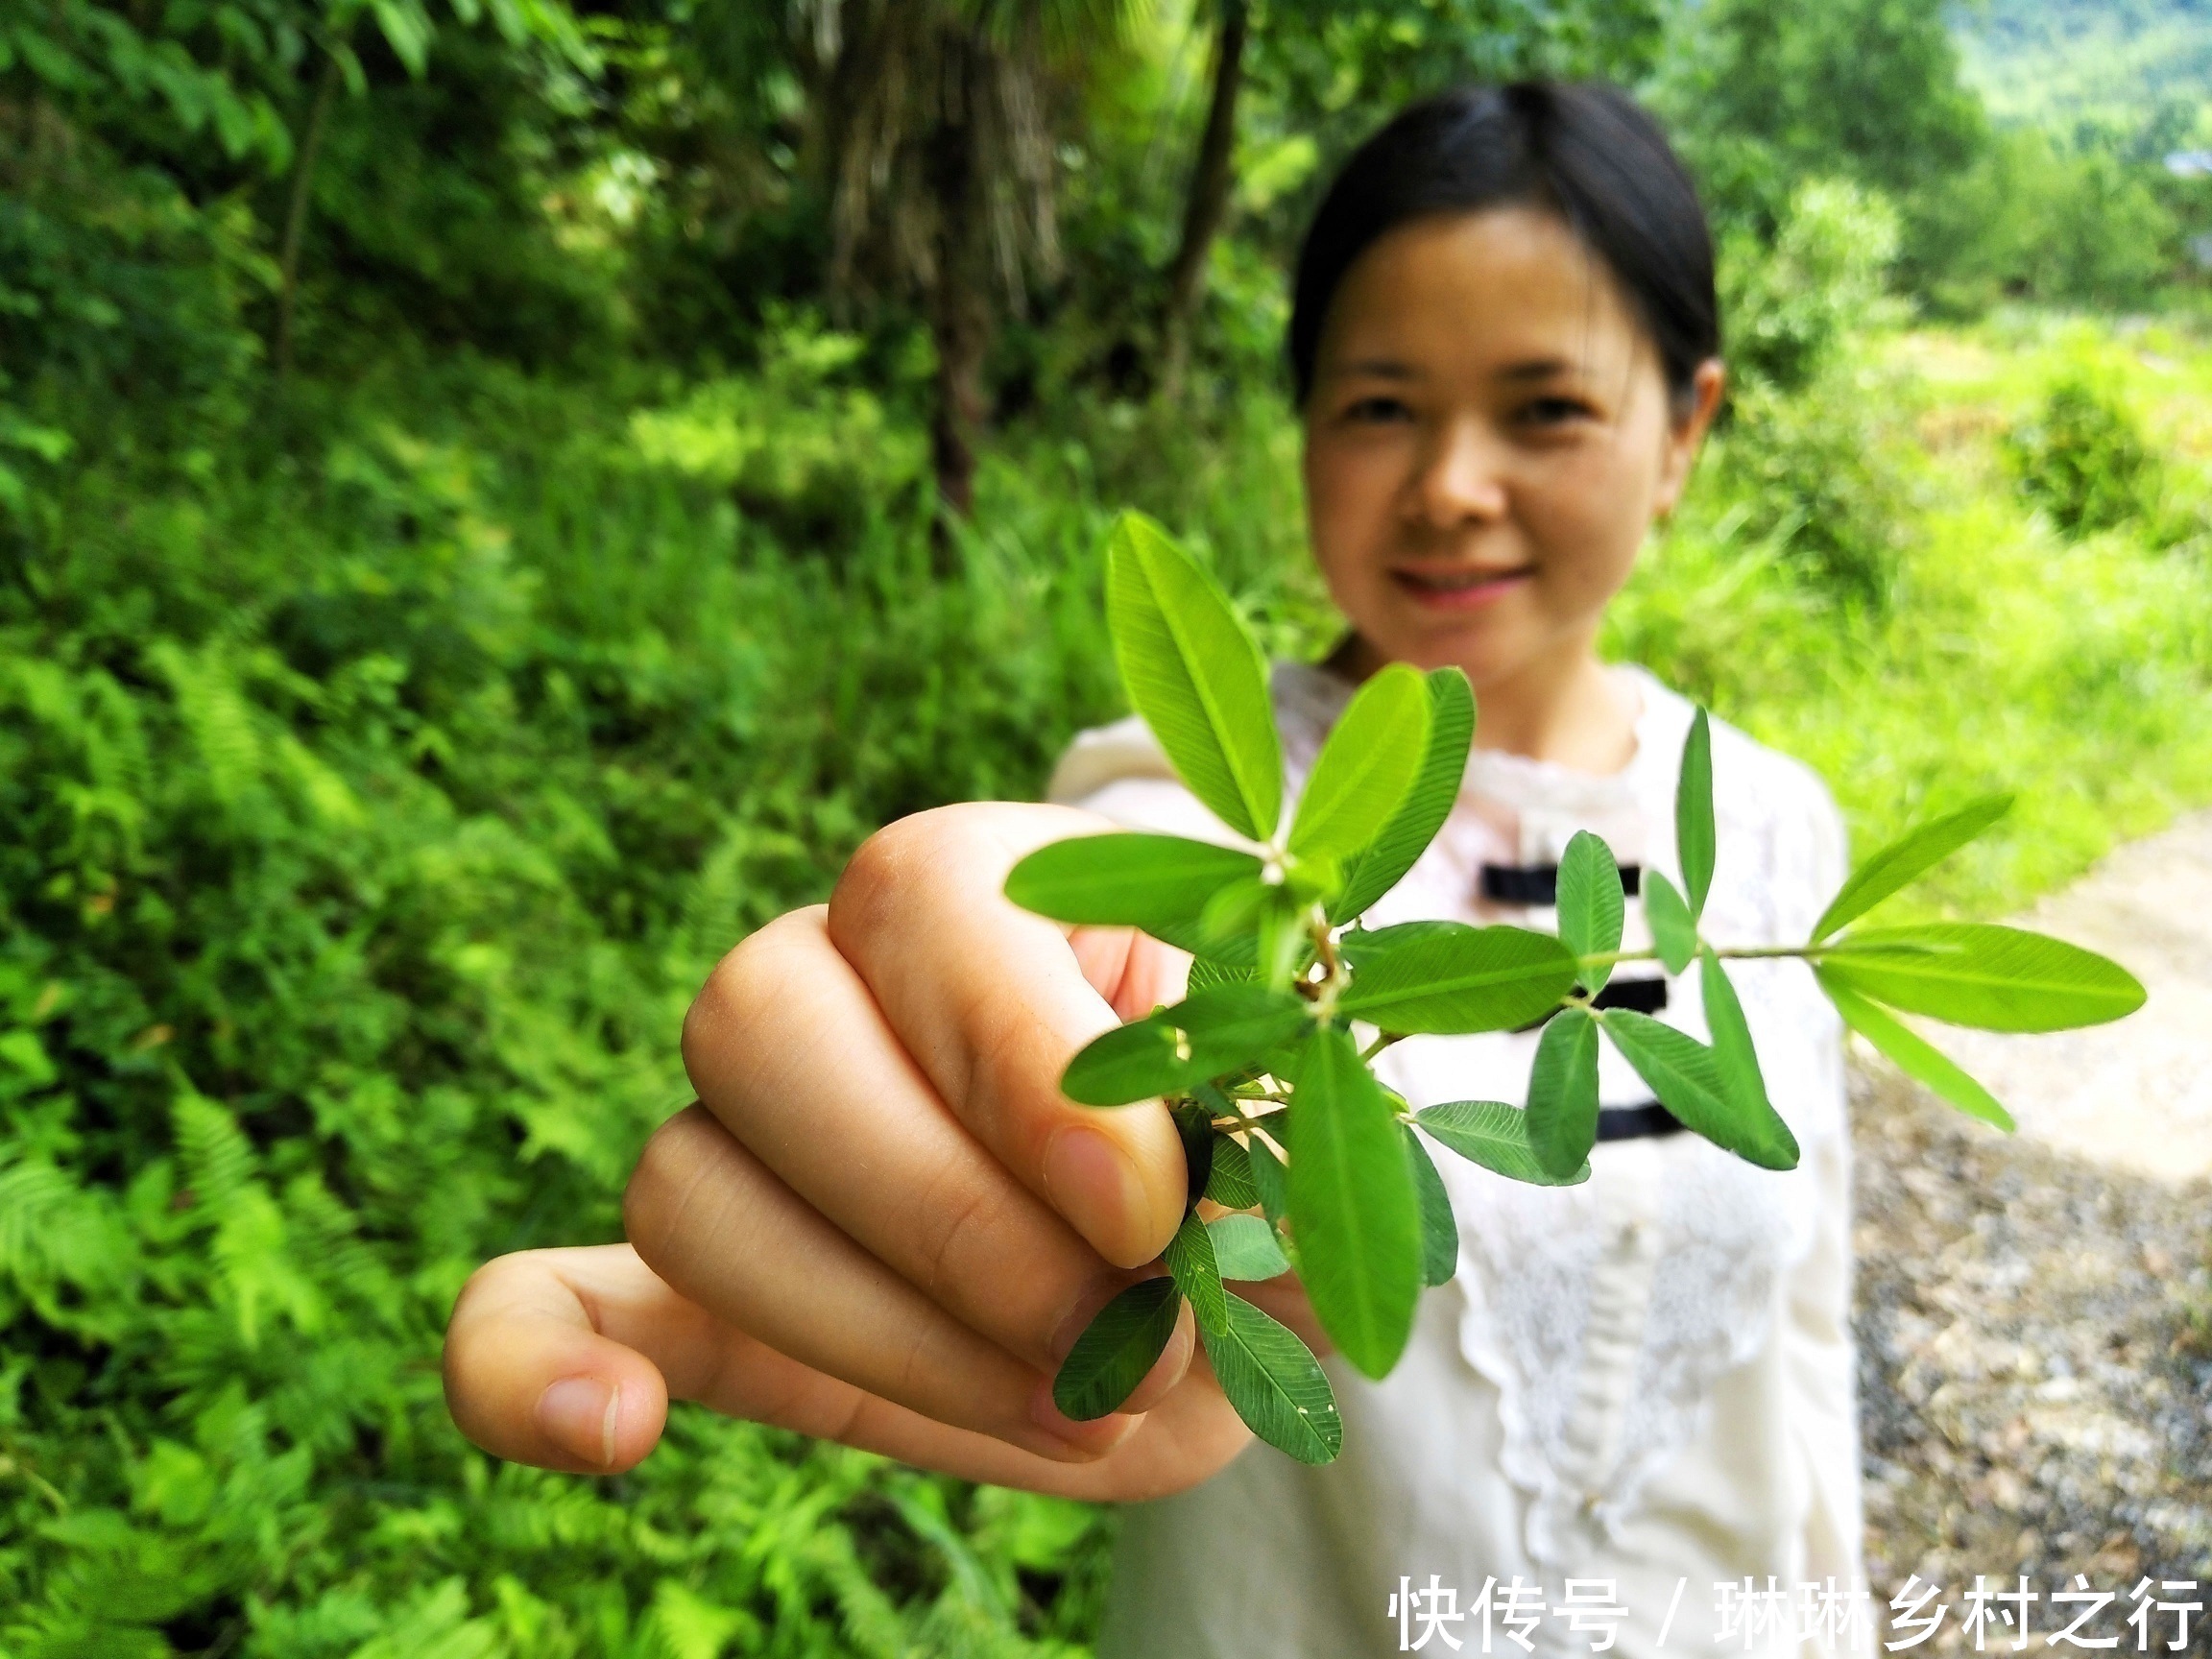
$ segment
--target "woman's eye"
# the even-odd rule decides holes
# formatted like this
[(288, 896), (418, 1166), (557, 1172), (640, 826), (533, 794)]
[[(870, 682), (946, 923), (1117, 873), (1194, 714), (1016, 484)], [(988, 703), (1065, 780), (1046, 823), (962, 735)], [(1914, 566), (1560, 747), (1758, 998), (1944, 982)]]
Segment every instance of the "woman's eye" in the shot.
[(1527, 422), (1540, 426), (1558, 426), (1590, 417), (1593, 412), (1589, 405), (1575, 398), (1560, 397), (1548, 397), (1534, 399), (1523, 407), (1522, 416)]
[(1361, 423), (1380, 423), (1411, 419), (1411, 410), (1405, 402), (1393, 397), (1375, 396), (1358, 399), (1345, 409), (1345, 420)]

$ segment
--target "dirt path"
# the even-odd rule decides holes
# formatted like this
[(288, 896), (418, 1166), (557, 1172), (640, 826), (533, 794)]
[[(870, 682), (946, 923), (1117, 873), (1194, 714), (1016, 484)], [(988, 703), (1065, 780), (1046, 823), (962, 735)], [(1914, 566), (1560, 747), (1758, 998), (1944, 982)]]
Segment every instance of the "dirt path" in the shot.
[(2120, 959), (2144, 981), (2151, 999), (2139, 1013), (2113, 1025), (2025, 1038), (1968, 1032), (1943, 1034), (1945, 1049), (2013, 1107), (2024, 1135), (2101, 1163), (2176, 1182), (2212, 1174), (2212, 813), (2200, 813), (2158, 835), (2122, 847), (2080, 881), (2038, 904), (2020, 923)]
[[(2005, 1138), (1948, 1111), (1883, 1067), (1863, 1067), (1856, 1080), (1858, 1331), (1867, 1473), (1868, 1570), (1881, 1598), (1913, 1573), (1943, 1586), (1956, 1610), (1919, 1653), (1974, 1651), (1959, 1614), (1977, 1573), (2008, 1591), (2026, 1573), (2046, 1597), (2079, 1574), (2123, 1599), (2082, 1633), (2120, 1636), (2119, 1651), (2137, 1651), (2137, 1632), (2123, 1624), (2128, 1592), (2143, 1577), (2198, 1580), (2193, 1597), (2212, 1604), (2212, 813), (2122, 851), (2025, 921), (2126, 961), (2152, 992), (2144, 1013), (2100, 1031), (2020, 1040), (1932, 1032), (2012, 1108), (2023, 1132)], [(2077, 1609), (2052, 1622), (2045, 1602), (2030, 1624), (2034, 1648)], [(2212, 1622), (2191, 1622), (2189, 1651), (2212, 1653)], [(1986, 1650), (2013, 1651), (2014, 1632), (1993, 1625)], [(2152, 1650), (2164, 1650), (2174, 1620), (2163, 1614)]]

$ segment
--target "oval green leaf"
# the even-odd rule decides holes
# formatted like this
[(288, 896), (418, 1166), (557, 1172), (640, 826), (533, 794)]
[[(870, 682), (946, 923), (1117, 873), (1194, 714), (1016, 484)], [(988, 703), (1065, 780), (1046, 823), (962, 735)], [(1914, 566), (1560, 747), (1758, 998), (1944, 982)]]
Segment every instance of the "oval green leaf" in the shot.
[(1158, 524), (1139, 513), (1124, 512), (1115, 525), (1108, 545), (1107, 612), (1118, 665), (1133, 704), (1157, 737), (1183, 782), (1230, 828), (1257, 842), (1274, 834), (1281, 814), (1282, 764), (1263, 657), (1221, 590)]
[(1991, 794), (1918, 827), (1863, 861), (1839, 891), (1812, 931), (1810, 943), (1819, 943), (1983, 833), (2008, 812), (2015, 799), (2009, 794)]
[(1256, 861), (1254, 870), (1222, 886), (1205, 904), (1195, 922), (1193, 938), (1204, 953), (1216, 953), (1223, 959), (1241, 963), (1247, 959), (1262, 912), (1277, 890), (1262, 879)]
[(1220, 1217), (1208, 1224), (1221, 1279), (1239, 1282), (1265, 1281), (1288, 1271), (1290, 1265), (1270, 1223), (1259, 1215), (1234, 1214)]
[(2143, 1006), (2146, 991), (2130, 974), (2105, 957), (2042, 934), (1988, 924), (1941, 923), (1856, 932), (1821, 958), (1825, 975), (1868, 999), (1955, 1024), (2007, 1032), (2038, 1032), (2076, 1028), (2118, 1020)]
[(1440, 1103), (1414, 1114), (1420, 1128), (1452, 1150), (1506, 1178), (1543, 1186), (1577, 1185), (1591, 1177), (1587, 1161), (1564, 1177), (1551, 1175), (1536, 1155), (1526, 1110), (1502, 1102), (1473, 1100)]
[(1347, 935), (1342, 946), (1354, 968), (1354, 979), (1337, 1003), (1340, 1010), (1397, 1034), (1455, 1034), (1517, 1028), (1549, 1012), (1574, 987), (1575, 957), (1554, 936), (1508, 926), (1476, 927), (1457, 923), (1421, 922)]
[(1779, 1121), (1768, 1099), (1753, 1042), (1736, 992), (1718, 957), (1709, 947), (1700, 949), (1700, 981), (1704, 1012), (1712, 1039), (1712, 1050), (1721, 1082), (1736, 1109), (1750, 1121), (1772, 1116)]
[(1062, 1075), (1061, 1090), (1070, 1100), (1089, 1106), (1117, 1106), (1182, 1092), (1197, 1079), (1186, 1048), (1178, 1045), (1176, 1030), (1153, 1016), (1106, 1031), (1077, 1052)]
[(1713, 800), (1709, 718), (1706, 709), (1698, 707), (1687, 736), (1678, 780), (1676, 809), (1677, 851), (1692, 920), (1701, 916), (1708, 894), (1716, 861), (1716, 831)]
[[(1620, 950), (1624, 922), (1625, 899), (1618, 864), (1607, 843), (1588, 830), (1580, 830), (1571, 838), (1561, 859), (1557, 877), (1557, 913), (1559, 937), (1576, 956), (1607, 955)], [(1613, 972), (1609, 962), (1579, 971), (1580, 983), (1594, 996), (1602, 989)]]
[(1249, 854), (1178, 836), (1144, 833), (1108, 833), (1069, 838), (1036, 850), (1014, 866), (1005, 882), (1006, 897), (1025, 909), (1067, 924), (1133, 926), (1159, 937), (1193, 928), (1218, 892), (1241, 880), (1258, 881), (1261, 860)]
[(1342, 863), (1334, 855), (1310, 854), (1286, 866), (1284, 888), (1302, 906), (1316, 904), (1327, 905), (1342, 888)]
[(1418, 773), (1427, 745), (1431, 699), (1419, 670), (1403, 663), (1391, 663), (1363, 684), (1324, 741), (1298, 804), (1286, 847), (1299, 857), (1342, 857), (1362, 850), (1387, 825)]
[(1684, 1125), (1719, 1145), (1763, 1166), (1779, 1169), (1795, 1167), (1800, 1148), (1785, 1121), (1767, 1105), (1762, 1113), (1740, 1101), (1729, 1090), (1713, 1050), (1672, 1026), (1628, 1010), (1604, 1010), (1598, 1017), (1603, 1030), (1663, 1103)]
[(1115, 1411), (1131, 1394), (1159, 1358), (1173, 1333), (1183, 1300), (1171, 1276), (1155, 1276), (1126, 1287), (1102, 1309), (1074, 1343), (1054, 1380), (1054, 1405), (1072, 1421), (1089, 1421)]
[(1423, 1247), (1422, 1283), (1431, 1288), (1448, 1283), (1456, 1272), (1460, 1238), (1448, 1192), (1429, 1152), (1409, 1124), (1401, 1119), (1400, 1127), (1415, 1187), (1421, 1223)]
[(1226, 1324), (1225, 1292), (1211, 1232), (1192, 1211), (1185, 1215), (1183, 1222), (1164, 1253), (1163, 1260), (1182, 1295), (1190, 1303), (1201, 1333), (1221, 1330)]
[[(1288, 1215), (1288, 1179), (1286, 1166), (1261, 1136), (1255, 1134), (1250, 1142), (1250, 1166), (1261, 1208), (1270, 1223), (1280, 1225)], [(1287, 1113), (1275, 1113), (1266, 1118), (1262, 1124), (1263, 1129), (1287, 1150)]]
[(2010, 1114), (1982, 1084), (1895, 1019), (1816, 967), (1815, 975), (1847, 1024), (1863, 1036), (1905, 1072), (1958, 1108), (2010, 1134), (2017, 1126)]
[(1231, 1210), (1249, 1210), (1261, 1201), (1251, 1172), (1250, 1155), (1243, 1144), (1224, 1133), (1216, 1132), (1210, 1174), (1205, 1195), (1213, 1202)]
[(1695, 921), (1682, 893), (1660, 872), (1647, 869), (1643, 878), (1643, 895), (1646, 918), (1662, 963), (1670, 974), (1682, 974), (1699, 949)]
[(1342, 1424), (1332, 1387), (1317, 1359), (1293, 1332), (1239, 1297), (1228, 1295), (1226, 1329), (1219, 1334), (1201, 1332), (1209, 1360), (1228, 1401), (1257, 1437), (1301, 1462), (1319, 1465), (1333, 1461), (1342, 1449)]
[(1571, 1005), (1546, 1024), (1539, 1039), (1529, 1082), (1527, 1122), (1529, 1142), (1544, 1169), (1556, 1180), (1563, 1179), (1584, 1165), (1596, 1141), (1599, 1109), (1597, 1027), (1587, 1009)]
[(1255, 1065), (1311, 1027), (1310, 1004), (1288, 993), (1248, 983), (1224, 983), (1209, 987), (1179, 1003), (1102, 1034), (1077, 1053), (1063, 1075), (1061, 1088), (1070, 1099), (1085, 1105), (1109, 1106), (1189, 1092), (1198, 1084)]
[(1465, 674), (1455, 666), (1430, 671), (1425, 682), (1430, 700), (1428, 735), (1419, 772), (1388, 823), (1364, 850), (1346, 862), (1343, 888), (1327, 910), (1332, 923), (1338, 926), (1362, 914), (1405, 877), (1447, 819), (1462, 783), (1476, 718), (1475, 699)]
[(1312, 1023), (1311, 1005), (1295, 995), (1252, 983), (1223, 983), (1204, 989), (1154, 1016), (1186, 1034), (1194, 1065), (1209, 1078), (1256, 1065), (1277, 1049), (1302, 1035)]
[(1289, 901), (1283, 888), (1271, 889), (1273, 897), (1262, 906), (1252, 940), (1259, 982), (1272, 990), (1286, 992), (1302, 970), (1312, 960), (1313, 950), (1308, 928), (1304, 925), (1304, 911)]
[(1342, 1028), (1315, 1030), (1302, 1046), (1290, 1111), (1297, 1124), (1288, 1170), (1289, 1215), (1308, 1295), (1321, 1323), (1348, 1361), (1371, 1379), (1387, 1375), (1406, 1346), (1421, 1284), (1422, 1248), (1417, 1197), (1392, 1110)]
[(1171, 1108), (1171, 1113), (1185, 1155), (1187, 1173), (1186, 1218), (1192, 1213), (1210, 1182), (1215, 1136), (1211, 1126), (1212, 1111), (1206, 1106), (1184, 1100)]
[(1232, 964), (1202, 954), (1194, 955), (1187, 982), (1188, 991), (1192, 994), (1215, 985), (1256, 982), (1256, 969), (1248, 964)]

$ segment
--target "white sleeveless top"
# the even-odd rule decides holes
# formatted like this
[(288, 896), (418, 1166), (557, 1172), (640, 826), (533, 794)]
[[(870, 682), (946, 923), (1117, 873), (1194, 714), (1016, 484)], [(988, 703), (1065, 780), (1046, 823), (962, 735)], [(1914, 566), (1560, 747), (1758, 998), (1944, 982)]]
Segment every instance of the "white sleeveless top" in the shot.
[[(1871, 1653), (1871, 1610), (1849, 1594), (1863, 1583), (1861, 1482), (1849, 1317), (1849, 1169), (1839, 1022), (1800, 962), (1758, 961), (1731, 965), (1772, 1100), (1800, 1142), (1802, 1164), (1788, 1173), (1760, 1169), (1689, 1133), (1599, 1143), (1587, 1184), (1552, 1190), (1507, 1181), (1431, 1142), (1462, 1232), (1456, 1278), (1424, 1296), (1406, 1357), (1380, 1383), (1333, 1358), (1325, 1362), (1344, 1416), (1344, 1453), (1332, 1466), (1306, 1468), (1259, 1442), (1199, 1488), (1124, 1509), (1098, 1659), (1327, 1659), (1401, 1650), (1400, 1588), (1454, 1590), (1462, 1616), (1491, 1581), (1494, 1604), (1517, 1575), (1542, 1618), (1514, 1624), (1534, 1653), (1587, 1653), (1613, 1633), (1612, 1652)], [(1476, 749), (1445, 828), (1406, 878), (1369, 913), (1373, 926), (1427, 917), (1554, 928), (1552, 910), (1483, 900), (1480, 867), (1553, 865), (1577, 829), (1601, 833), (1622, 862), (1678, 876), (1672, 797), (1692, 706), (1638, 667), (1617, 668), (1641, 700), (1635, 757), (1622, 773), (1599, 776)], [(1711, 734), (1719, 856), (1702, 928), (1721, 946), (1802, 941), (1846, 872), (1844, 829), (1828, 791), (1810, 770), (1715, 720)], [(1048, 794), (1128, 825), (1235, 843), (1238, 838), (1184, 789), (1136, 718), (1079, 734), (1056, 772)], [(1535, 1032), (1411, 1038), (1384, 1052), (1377, 1070), (1416, 1107), (1462, 1097), (1525, 1101)], [(1354, 687), (1320, 668), (1279, 664), (1271, 684), (1293, 793)], [(1651, 1093), (1608, 1046), (1599, 1067), (1603, 1105), (1643, 1104)], [(1706, 1040), (1695, 972), (1668, 983), (1667, 1022)], [(1483, 1651), (1479, 1615), (1436, 1625), (1428, 1648)], [(1591, 1621), (1561, 1604), (1594, 1598), (1606, 1580), (1620, 1616)], [(1649, 945), (1639, 901), (1629, 900), (1625, 947)], [(1444, 1603), (1427, 1595), (1412, 1603), (1411, 1638)], [(1520, 1655), (1524, 1646), (1493, 1620), (1489, 1650)]]

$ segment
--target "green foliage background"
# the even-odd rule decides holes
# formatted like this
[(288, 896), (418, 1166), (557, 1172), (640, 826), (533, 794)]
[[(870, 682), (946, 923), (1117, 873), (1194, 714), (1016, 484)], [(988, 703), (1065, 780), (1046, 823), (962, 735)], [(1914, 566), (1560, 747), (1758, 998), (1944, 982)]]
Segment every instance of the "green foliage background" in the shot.
[[(1097, 1617), (1108, 1521), (1080, 1506), (921, 1476), (878, 1459), (680, 1410), (665, 1446), (631, 1477), (596, 1483), (494, 1464), (458, 1439), (438, 1395), (438, 1338), (458, 1285), (493, 1252), (618, 1237), (617, 1192), (641, 1138), (686, 1097), (673, 1038), (708, 965), (752, 926), (823, 894), (853, 845), (884, 820), (949, 799), (1032, 794), (1070, 733), (1118, 712), (1093, 552), (1114, 510), (1140, 504), (1203, 549), (1280, 655), (1322, 650), (1333, 626), (1300, 542), (1294, 430), (1277, 389), (1282, 262), (1329, 161), (1423, 77), (1542, 66), (1640, 77), (1699, 159), (1721, 217), (1738, 397), (1687, 506), (1618, 606), (1611, 644), (1824, 770), (1865, 843), (1983, 788), (2021, 787), (2023, 808), (1921, 903), (2000, 913), (2211, 788), (2211, 361), (2182, 262), (2015, 279), (1990, 248), (1929, 229), (1964, 222), (1945, 171), (1795, 110), (1685, 115), (1671, 89), (1732, 84), (1716, 64), (1839, 60), (1834, 28), (1794, 0), (1710, 6), (1697, 28), (1641, 6), (1276, 5), (1258, 16), (1231, 233), (1215, 245), (1192, 385), (1178, 405), (1149, 397), (1142, 291), (1172, 248), (1178, 164), (1202, 113), (1205, 28), (1172, 8), (1058, 86), (1068, 273), (1011, 308), (991, 360), (995, 426), (973, 520), (942, 525), (928, 508), (928, 346), (910, 308), (829, 294), (825, 191), (806, 162), (810, 89), (774, 11), (748, 7), (108, 7), (71, 0), (0, 24), (0, 1654), (514, 1655), (1051, 1651), (1083, 1644)], [(2063, 145), (2156, 195), (2139, 156), (1991, 113), (1968, 89), (1938, 101), (1974, 170), (2011, 144)], [(1956, 84), (1950, 46), (1899, 12), (1884, 84)], [(2162, 312), (2127, 326), (2049, 307), (2121, 300)], [(274, 340), (289, 305), (297, 361), (279, 375)], [(2039, 302), (1956, 318), (2007, 290)]]

